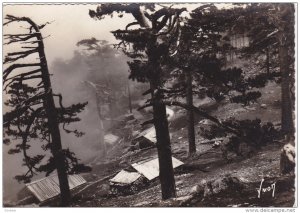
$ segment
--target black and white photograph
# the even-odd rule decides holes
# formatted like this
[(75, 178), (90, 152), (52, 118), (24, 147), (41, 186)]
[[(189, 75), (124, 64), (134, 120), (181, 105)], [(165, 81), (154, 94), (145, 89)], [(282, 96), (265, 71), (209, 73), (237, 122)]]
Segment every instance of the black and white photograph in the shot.
[(2, 156), (2, 208), (8, 212), (16, 212), (23, 209), (64, 207), (73, 209), (88, 207), (101, 208), (140, 207), (196, 207), (201, 211), (210, 208), (232, 208), (254, 212), (294, 212), (298, 206), (297, 197), (297, 43), (297, 2), (170, 2), (6, 2), (2, 3)]

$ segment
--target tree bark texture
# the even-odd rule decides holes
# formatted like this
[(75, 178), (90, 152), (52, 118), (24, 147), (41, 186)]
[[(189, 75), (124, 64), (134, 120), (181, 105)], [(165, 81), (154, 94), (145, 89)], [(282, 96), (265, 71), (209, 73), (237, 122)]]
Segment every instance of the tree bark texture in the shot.
[(101, 96), (97, 90), (97, 86), (92, 82), (90, 81), (86, 81), (87, 85), (90, 86), (94, 93), (95, 97), (96, 107), (99, 120), (100, 136), (99, 142), (101, 150), (102, 150), (102, 156), (105, 158), (107, 154), (107, 151), (105, 142), (104, 138), (105, 132), (103, 121), (104, 119), (102, 115), (101, 106), (102, 102), (100, 96)]
[(287, 62), (288, 51), (286, 47), (282, 46), (279, 47), (280, 66), (281, 78), (282, 78), (281, 87), (281, 100), (282, 104), (281, 123), (282, 132), (290, 136), (294, 133), (293, 113), (292, 112), (292, 102), (290, 92), (290, 85), (289, 66)]
[(281, 5), (282, 8), (279, 9), (282, 20), (278, 22), (278, 30), (279, 52), (279, 57), (281, 77), (281, 100), (282, 104), (281, 123), (281, 128), (283, 133), (289, 138), (294, 134), (294, 126), (293, 117), (292, 102), (290, 90), (291, 82), (291, 71), (290, 67), (289, 60), (287, 41), (288, 37), (287, 32), (288, 24), (284, 19), (285, 14), (292, 12), (290, 5)]
[(130, 85), (128, 81), (127, 82), (128, 92), (128, 96), (129, 108), (129, 112), (132, 113), (132, 103), (131, 96)]
[(158, 152), (159, 168), (159, 176), (161, 185), (162, 195), (163, 200), (171, 198), (176, 197), (176, 192), (174, 174), (173, 166), (172, 161), (172, 156), (170, 140), (168, 124), (166, 110), (166, 106), (161, 100), (157, 99), (158, 100), (154, 100), (153, 107), (154, 120), (154, 124), (156, 132), (157, 148)]
[(155, 53), (155, 43), (154, 41), (150, 48), (148, 48), (149, 64), (152, 70), (152, 77), (150, 81), (150, 86), (152, 93), (153, 107), (154, 127), (155, 125), (157, 145), (159, 165), (159, 176), (161, 185), (162, 195), (162, 199), (165, 200), (171, 198), (176, 197), (176, 191), (172, 158), (171, 146), (169, 132), (168, 122), (167, 118), (166, 107), (162, 99), (162, 92), (159, 88), (161, 87), (160, 79), (161, 80), (160, 76), (162, 72), (161, 68), (159, 65), (157, 56)]
[[(61, 201), (61, 206), (69, 206), (71, 199), (71, 194), (70, 192), (68, 178), (66, 168), (67, 170), (66, 160), (63, 154), (62, 149), (61, 137), (57, 117), (57, 113), (53, 96), (49, 72), (46, 58), (44, 50), (44, 45), (42, 36), (40, 34), (37, 36), (38, 42), (38, 52), (41, 64), (42, 78), (44, 89), (47, 94), (44, 100), (44, 105), (46, 112), (48, 121), (48, 125), (52, 141), (51, 147), (51, 151), (55, 160), (56, 167), (58, 176), (60, 190), (61, 194), (60, 193)], [(38, 26), (33, 22), (29, 23), (32, 25), (36, 32), (40, 33)]]
[(100, 132), (100, 143), (102, 151), (102, 154), (104, 158), (106, 157), (107, 153), (106, 145), (104, 136), (105, 134), (105, 132), (103, 122), (103, 118), (101, 110), (101, 106), (98, 105), (101, 104), (100, 97), (99, 99), (99, 94), (98, 94), (96, 89), (95, 88), (96, 103), (98, 115), (99, 120)]
[[(194, 113), (192, 109), (190, 109), (188, 110), (187, 111), (187, 121), (188, 133), (189, 151), (189, 155), (191, 155), (195, 153), (196, 151), (195, 136), (194, 119)], [(191, 70), (187, 70), (185, 71), (186, 75), (186, 82), (187, 86), (186, 91), (186, 99), (187, 105), (191, 107), (192, 108), (193, 104), (193, 100), (192, 83), (192, 79)]]
[(267, 47), (266, 50), (266, 67), (267, 73), (269, 76), (270, 72), (270, 58), (269, 51), (269, 47)]
[(113, 91), (111, 91), (111, 93), (108, 98), (109, 106), (109, 110), (110, 124), (110, 128), (112, 128), (114, 124), (114, 120), (115, 104), (116, 104), (115, 99), (115, 95)]

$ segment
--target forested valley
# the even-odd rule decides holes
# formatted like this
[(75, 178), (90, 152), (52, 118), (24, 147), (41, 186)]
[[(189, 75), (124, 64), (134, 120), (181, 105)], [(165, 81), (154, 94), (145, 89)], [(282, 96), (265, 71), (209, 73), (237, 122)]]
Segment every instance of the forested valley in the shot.
[[(296, 205), (295, 192), (295, 127), (296, 123), (295, 110), (295, 5), (291, 3), (253, 3), (249, 4), (231, 3), (166, 4), (152, 3), (104, 3), (97, 5), (87, 5), (90, 9), (80, 10), (86, 19), (70, 20), (88, 26), (109, 21), (110, 27), (121, 26), (109, 31), (100, 26), (91, 29), (96, 35), (90, 35), (77, 29), (79, 36), (62, 31), (60, 40), (66, 43), (73, 37), (77, 39), (72, 48), (72, 56), (68, 58), (59, 57), (49, 60), (47, 34), (61, 23), (50, 18), (44, 23), (29, 16), (17, 16), (12, 12), (4, 16), (3, 27), (4, 50), (3, 69), (3, 151), (4, 207), (15, 207), (188, 207), (292, 207)], [(53, 53), (63, 51), (64, 47), (58, 45)], [(109, 33), (113, 38), (103, 38), (104, 33)]]

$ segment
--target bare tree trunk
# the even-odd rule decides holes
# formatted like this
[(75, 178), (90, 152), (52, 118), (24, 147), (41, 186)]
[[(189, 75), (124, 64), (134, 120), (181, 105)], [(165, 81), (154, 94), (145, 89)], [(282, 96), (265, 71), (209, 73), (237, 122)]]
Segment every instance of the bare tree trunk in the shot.
[(174, 174), (173, 166), (172, 161), (172, 156), (170, 140), (168, 125), (166, 110), (166, 106), (164, 104), (159, 98), (155, 98), (153, 105), (154, 123), (155, 128), (156, 132), (157, 147), (158, 151), (159, 169), (159, 176), (161, 185), (162, 195), (163, 200), (175, 197), (176, 196), (176, 192)]
[(166, 107), (162, 100), (162, 91), (159, 89), (161, 85), (160, 80), (161, 82), (160, 75), (162, 71), (156, 60), (157, 59), (155, 54), (152, 54), (149, 50), (149, 61), (152, 65), (153, 71), (152, 81), (150, 81), (150, 86), (152, 93), (153, 107), (154, 127), (155, 125), (157, 145), (159, 165), (159, 176), (161, 185), (162, 195), (163, 200), (171, 198), (176, 197), (176, 191), (172, 158), (171, 146), (169, 133), (168, 122), (167, 118)]
[(105, 158), (107, 154), (106, 144), (105, 141), (105, 137), (104, 139), (105, 132), (103, 123), (103, 119), (101, 111), (101, 106), (99, 106), (100, 101), (99, 98), (98, 94), (99, 93), (95, 92), (97, 109), (99, 119), (100, 133), (100, 141), (102, 152), (103, 157)]
[[(189, 150), (189, 154), (190, 156), (194, 154), (196, 151), (195, 137), (194, 118), (194, 113), (192, 109), (189, 110), (187, 110), (187, 120), (188, 134)], [(192, 79), (191, 70), (187, 69), (186, 71), (185, 69), (186, 77), (186, 82), (187, 86), (186, 91), (186, 99), (187, 105), (191, 107), (192, 108), (193, 104), (193, 100), (192, 83)]]
[(101, 102), (100, 95), (95, 84), (94, 83), (89, 81), (85, 81), (93, 90), (95, 95), (95, 99), (97, 111), (98, 116), (99, 120), (100, 134), (100, 139), (99, 139), (102, 151), (102, 154), (105, 158), (107, 154), (107, 151), (104, 137), (105, 133), (103, 122), (104, 119), (103, 118), (101, 108)]
[(290, 94), (290, 80), (289, 73), (290, 75), (289, 69), (289, 65), (287, 64), (288, 52), (286, 47), (282, 46), (279, 47), (280, 66), (281, 78), (282, 78), (281, 87), (281, 103), (282, 101), (281, 128), (283, 132), (283, 133), (288, 135), (288, 137), (292, 135), (294, 132), (294, 128), (292, 110), (292, 102)]
[(270, 62), (269, 51), (269, 47), (267, 47), (266, 50), (266, 67), (267, 73), (269, 76), (270, 72)]
[(129, 81), (127, 81), (128, 91), (128, 95), (129, 109), (130, 113), (132, 113), (132, 104), (131, 95)]
[(115, 98), (114, 100), (114, 94), (112, 90), (108, 98), (109, 106), (110, 122), (110, 128), (112, 128), (114, 124), (114, 120), (113, 122), (114, 116), (114, 102)]
[[(281, 76), (281, 98), (282, 106), (281, 125), (281, 129), (283, 133), (287, 135), (288, 139), (288, 141), (292, 135), (293, 137), (294, 131), (294, 127), (292, 107), (292, 103), (290, 91), (290, 76), (291, 72), (289, 66), (288, 53), (288, 49), (287, 44), (286, 46), (288, 36), (285, 35), (286, 31), (287, 24), (289, 24), (282, 20), (278, 23), (278, 27), (279, 53), (280, 68)], [(286, 13), (290, 13), (292, 12), (291, 8), (291, 4), (282, 4), (280, 9), (281, 17), (283, 20)]]
[[(58, 176), (59, 184), (61, 195), (61, 206), (69, 206), (71, 200), (71, 196), (66, 168), (66, 160), (62, 152), (62, 146), (60, 133), (59, 126), (57, 118), (57, 113), (54, 100), (53, 95), (50, 78), (46, 57), (45, 56), (43, 39), (40, 33), (37, 37), (38, 43), (38, 51), (41, 64), (42, 79), (44, 88), (47, 93), (47, 95), (44, 101), (44, 106), (47, 114), (49, 129), (52, 141), (51, 150), (54, 158)], [(38, 26), (32, 21), (32, 25), (36, 32), (40, 32)]]

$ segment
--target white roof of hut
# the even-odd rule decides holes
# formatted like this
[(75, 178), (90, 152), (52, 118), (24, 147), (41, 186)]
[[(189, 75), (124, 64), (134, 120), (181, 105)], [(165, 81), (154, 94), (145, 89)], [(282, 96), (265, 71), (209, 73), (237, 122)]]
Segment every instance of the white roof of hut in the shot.
[[(60, 191), (58, 177), (57, 175), (53, 175), (46, 177), (27, 184), (26, 183), (26, 188), (41, 202), (43, 202), (52, 198), (60, 194)], [(68, 175), (69, 186), (70, 190), (71, 190), (85, 183), (86, 183), (86, 181), (82, 176), (78, 175)]]
[[(156, 159), (145, 161), (144, 161), (132, 164), (132, 167), (149, 180), (151, 180), (159, 176), (159, 167), (158, 158), (154, 158)], [(184, 164), (184, 163), (177, 159), (173, 157), (172, 158), (173, 168), (176, 168)]]
[(151, 127), (139, 133), (136, 137), (137, 138), (144, 137), (150, 141), (154, 143), (156, 143), (156, 132), (154, 127), (155, 126)]
[[(153, 143), (156, 143), (157, 142), (156, 137), (156, 131), (154, 126), (151, 127), (143, 131), (136, 136), (135, 139), (137, 139), (141, 137), (143, 137), (147, 139)], [(172, 137), (172, 135), (170, 132), (170, 137)]]
[[(150, 160), (149, 159), (130, 165), (138, 172), (130, 172), (123, 170), (120, 171), (114, 178), (110, 179), (110, 182), (115, 183), (127, 185), (132, 183), (142, 176), (146, 177), (149, 181), (159, 176), (159, 169), (158, 158), (157, 158)], [(173, 157), (172, 156), (172, 160), (173, 168), (176, 168), (184, 164), (184, 163), (177, 159)]]
[(104, 136), (104, 140), (106, 144), (107, 143), (112, 145), (116, 143), (119, 139), (119, 137), (115, 135), (111, 134), (107, 134)]
[(149, 140), (154, 143), (156, 143), (156, 132), (154, 127), (152, 127), (144, 131), (145, 134), (143, 136)]
[(121, 170), (114, 178), (110, 179), (110, 182), (114, 183), (129, 184), (133, 183), (135, 181), (142, 176), (140, 175), (142, 174), (140, 174), (136, 172), (130, 172), (123, 170)]

